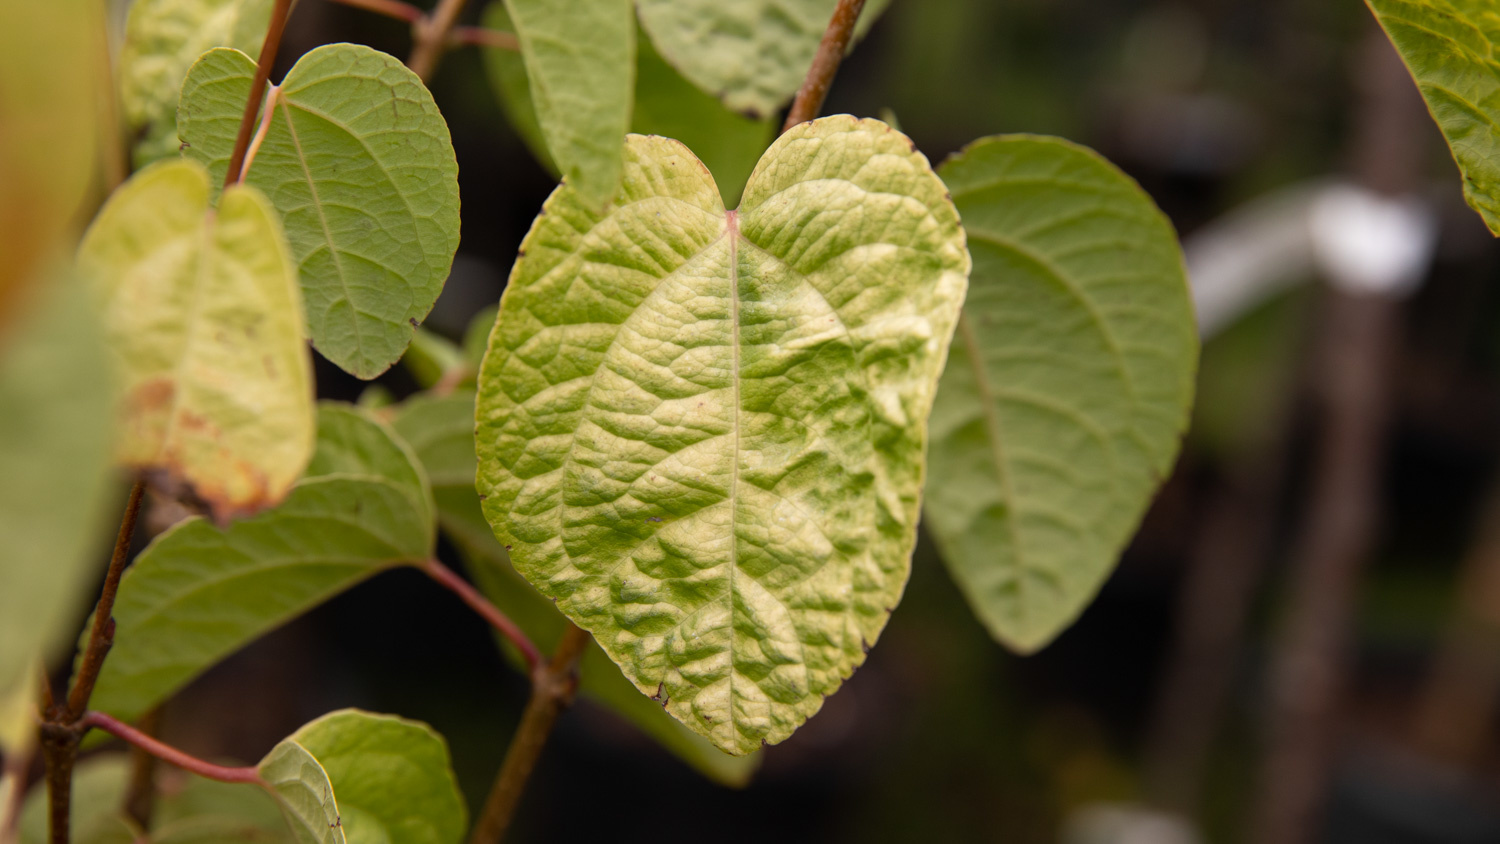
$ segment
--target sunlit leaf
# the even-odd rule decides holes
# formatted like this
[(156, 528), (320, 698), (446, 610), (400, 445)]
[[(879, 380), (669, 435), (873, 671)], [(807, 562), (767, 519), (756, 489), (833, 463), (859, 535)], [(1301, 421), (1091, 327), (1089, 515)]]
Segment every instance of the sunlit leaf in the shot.
[[(71, 628), (105, 559), (94, 554), (110, 498), (112, 413), (113, 407), (107, 357), (100, 341), (98, 321), (87, 289), (69, 279), (51, 278), (47, 287), (33, 292), (16, 325), (0, 336), (0, 513), (4, 550), (0, 552), (0, 695), (12, 694), (35, 678), (37, 658), (51, 655), (75, 633)], [(0, 718), (0, 735), (14, 732), (8, 718)], [(10, 742), (0, 736), (0, 749)]]
[(1500, 15), (1493, 0), (1366, 0), (1405, 62), (1443, 133), (1463, 175), (1464, 193), (1470, 205), (1481, 215), (1492, 232), (1500, 236), (1500, 67), (1495, 60), (1495, 45), (1500, 42)]
[[(552, 650), (565, 628), (565, 618), (550, 602), (514, 572), (507, 554), (486, 523), (474, 485), (476, 466), (474, 443), (474, 393), (466, 391), (443, 397), (418, 397), (404, 404), (392, 425), (415, 450), (431, 478), (441, 526), (459, 552), (482, 592), (547, 652)], [(759, 765), (760, 754), (741, 757), (727, 755), (668, 715), (657, 703), (642, 695), (596, 645), (591, 643), (581, 660), (581, 694), (613, 709), (705, 776), (724, 785), (744, 786)]]
[(208, 173), (194, 161), (162, 162), (140, 172), (113, 195), (87, 233), (79, 253), (80, 271), (96, 285), (103, 310), (105, 333), (122, 391), (118, 458), (129, 467), (154, 472), (188, 487), (221, 518), (254, 512), (280, 501), (303, 469), (312, 450), (314, 434), (310, 361), (304, 343), (297, 283), (275, 211), (256, 189), (237, 185), (225, 193), (216, 212), (210, 212)]
[(121, 105), (131, 132), (140, 137), (134, 149), (137, 167), (178, 154), (180, 144), (175, 123), (179, 94), (189, 69), (202, 53), (214, 47), (234, 47), (254, 58), (258, 55), (269, 21), (272, 0), (136, 0), (131, 4), (118, 64)]
[(336, 797), (327, 773), (312, 754), (291, 737), (279, 743), (257, 766), (259, 773), (279, 802), (286, 820), (299, 844), (344, 844), (345, 838)]
[[(374, 378), (398, 360), (443, 288), (459, 239), (457, 166), (447, 126), (425, 86), (395, 58), (359, 44), (332, 44), (313, 49), (298, 61), (269, 100), (274, 111), (244, 181), (262, 189), (281, 213), (301, 280), (311, 341), (330, 360), (360, 378)], [(205, 54), (192, 68), (183, 88), (178, 121), (188, 156), (208, 164), (218, 180), (225, 172), (254, 72), (254, 63), (238, 50), (218, 49)]]
[(521, 52), (530, 81), (529, 88), (541, 132), (558, 167), (586, 203), (601, 206), (615, 195), (621, 179), (623, 138), (630, 125), (635, 66), (635, 19), (631, 0), (503, 0), (519, 39)]
[[(122, 754), (104, 754), (79, 761), (74, 771), (70, 809), (71, 844), (132, 844), (138, 836), (121, 812), (129, 774), (128, 758)], [(45, 780), (38, 782), (28, 794), (22, 809), (18, 831), (20, 844), (48, 844), (48, 802)]]
[(962, 230), (945, 188), (907, 138), (878, 122), (837, 116), (802, 125), (777, 139), (752, 175), (739, 212), (726, 212), (707, 170), (680, 143), (631, 135), (623, 191), (609, 212), (593, 212), (565, 185), (551, 197), (528, 235), (505, 294), (480, 379), (477, 447), (484, 512), (521, 573), (598, 641), (640, 690), (663, 701), (670, 713), (726, 751), (739, 755), (788, 737), (861, 662), (902, 594), (915, 536), (928, 414), (970, 269)]
[(940, 169), (962, 216), (974, 262), (971, 287), (933, 414), (926, 522), (969, 603), (996, 638), (1020, 652), (1044, 646), (1080, 613), (1113, 568), (1162, 478), (1173, 464), (1190, 409), (1198, 340), (1178, 243), (1170, 223), (1135, 183), (1093, 152), (1058, 139), (1008, 135), (978, 141)]
[(115, 606), (116, 641), (95, 688), (93, 707), (131, 721), (215, 663), (271, 629), (377, 573), (396, 566), (424, 561), (431, 555), (435, 529), (424, 475), (387, 429), (357, 411), (326, 403), (320, 408), (319, 447), (309, 470), (331, 472), (304, 477), (279, 507), (221, 529), (203, 518), (184, 521), (154, 539), (125, 574)]
[(453, 774), (445, 740), (427, 725), (387, 715), (379, 715), (353, 710), (343, 710), (326, 715), (302, 727), (290, 739), (308, 751), (325, 770), (336, 795), (345, 835), (351, 844), (458, 844), (466, 829), (467, 811)]
[[(768, 117), (788, 102), (802, 83), (839, 0), (637, 0), (641, 24), (663, 57), (699, 88), (720, 98), (730, 109), (762, 118)], [(861, 16), (858, 32), (866, 31), (890, 0), (869, 0)]]

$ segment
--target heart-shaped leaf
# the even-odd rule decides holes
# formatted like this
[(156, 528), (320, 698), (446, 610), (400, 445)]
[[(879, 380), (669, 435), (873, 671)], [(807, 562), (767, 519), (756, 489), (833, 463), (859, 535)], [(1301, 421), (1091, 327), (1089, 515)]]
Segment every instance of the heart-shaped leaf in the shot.
[(1491, 232), (1500, 235), (1500, 67), (1494, 59), (1495, 45), (1500, 42), (1500, 18), (1492, 0), (1366, 0), (1405, 62), (1443, 133), (1463, 175), (1464, 193), (1470, 205), (1481, 215)]
[(566, 185), (553, 194), (522, 245), (481, 370), (477, 416), (478, 482), (486, 516), (522, 574), (595, 638), (638, 688), (662, 701), (670, 713), (729, 753), (742, 754), (788, 737), (863, 660), (901, 595), (915, 538), (929, 412), (970, 269), (962, 228), (944, 187), (909, 139), (880, 122), (839, 115), (798, 126), (775, 142), (755, 170), (739, 212), (725, 211), (710, 174), (679, 142), (630, 135), (622, 191), (609, 211), (596, 212)]
[[(665, 59), (702, 90), (719, 97), (728, 108), (762, 119), (770, 116), (790, 99), (802, 83), (839, 0), (636, 0), (641, 24)], [(856, 34), (863, 34), (888, 4), (890, 0), (870, 0), (864, 7)]]
[[(373, 378), (397, 361), (442, 290), (459, 240), (457, 166), (447, 126), (425, 86), (394, 57), (360, 45), (332, 43), (305, 53), (267, 100), (266, 132), (245, 174), (245, 182), (263, 190), (281, 213), (301, 279), (311, 340), (321, 354), (358, 378)], [(236, 50), (216, 49), (198, 59), (183, 86), (178, 121), (187, 156), (203, 162), (222, 180), (254, 75), (254, 61)]]
[(1094, 152), (1054, 138), (1005, 136), (980, 140), (939, 168), (962, 215), (974, 264), (970, 291), (932, 417), (931, 476), (924, 515), (944, 558), (977, 614), (998, 640), (1021, 652), (1043, 646), (1078, 615), (1113, 568), (1155, 490), (1175, 459), (1190, 407), (1198, 345), (1180, 249), (1170, 223), (1135, 183)]
[(327, 773), (315, 757), (292, 737), (277, 744), (257, 766), (259, 774), (279, 803), (286, 821), (299, 844), (345, 844), (346, 840), (335, 793)]
[(118, 63), (121, 106), (132, 133), (140, 137), (135, 146), (134, 155), (137, 168), (179, 153), (176, 121), (179, 94), (188, 71), (201, 54), (214, 47), (232, 47), (243, 51), (252, 58), (257, 57), (269, 22), (272, 0), (137, 0), (131, 4)]
[(308, 472), (279, 507), (221, 529), (202, 519), (188, 519), (160, 535), (143, 551), (122, 579), (115, 608), (115, 644), (97, 682), (92, 706), (124, 720), (134, 720), (209, 667), (262, 634), (373, 575), (396, 566), (423, 562), (431, 555), (434, 541), (433, 509), (424, 474), (408, 450), (384, 426), (347, 407), (325, 403), (319, 412), (319, 447)]
[(159, 473), (190, 488), (221, 519), (254, 512), (279, 502), (304, 468), (313, 448), (314, 422), (310, 361), (304, 344), (299, 292), (276, 212), (255, 187), (235, 186), (224, 193), (216, 212), (211, 212), (209, 175), (196, 161), (166, 161), (143, 170), (113, 194), (84, 237), (78, 261), (81, 274), (95, 283), (103, 304), (104, 332), (115, 362), (122, 395), (118, 459), (129, 467)]

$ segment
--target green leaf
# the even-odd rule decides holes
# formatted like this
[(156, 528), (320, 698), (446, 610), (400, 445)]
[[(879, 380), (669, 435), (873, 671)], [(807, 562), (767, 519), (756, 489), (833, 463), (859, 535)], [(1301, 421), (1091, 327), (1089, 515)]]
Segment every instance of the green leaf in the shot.
[(630, 124), (635, 65), (635, 23), (631, 0), (504, 0), (504, 5), (515, 27), (530, 82), (529, 88), (541, 132), (564, 177), (587, 203), (600, 207), (616, 194), (622, 174), (622, 142)]
[(726, 213), (707, 170), (676, 141), (631, 135), (622, 195), (608, 212), (594, 213), (565, 184), (549, 200), (521, 247), (481, 373), (477, 414), (478, 484), (486, 515), (519, 571), (601, 644), (639, 689), (666, 702), (667, 711), (729, 753), (742, 754), (788, 737), (862, 661), (901, 596), (915, 539), (928, 414), (966, 285), (969, 264), (962, 228), (944, 187), (908, 138), (875, 121), (836, 116), (797, 126), (774, 143), (751, 176), (740, 211)]
[[(289, 844), (296, 840), (286, 828), (285, 822), (278, 820), (278, 828), (267, 828), (239, 818), (218, 816), (192, 818), (160, 827), (145, 840), (151, 844)], [(252, 792), (259, 789), (244, 789)]]
[[(481, 591), (548, 653), (555, 645), (565, 628), (565, 617), (546, 599), (515, 573), (504, 548), (498, 543), (484, 518), (474, 485), (476, 466), (473, 429), (475, 400), (473, 392), (461, 392), (443, 397), (419, 396), (402, 405), (392, 425), (417, 453), (432, 480), (440, 523), (468, 567)], [(582, 658), (580, 692), (614, 710), (706, 777), (725, 785), (743, 787), (761, 763), (759, 753), (744, 757), (726, 756), (704, 739), (666, 714), (658, 704), (641, 694), (593, 642)]]
[(1465, 197), (1495, 235), (1500, 235), (1500, 66), (1494, 61), (1495, 45), (1500, 42), (1500, 18), (1493, 0), (1366, 0), (1410, 71), (1445, 137), (1462, 174)]
[(105, 334), (122, 387), (121, 430), (116, 457), (127, 466), (157, 473), (187, 486), (223, 520), (279, 503), (302, 471), (313, 448), (314, 430), (310, 361), (305, 348), (296, 279), (275, 211), (256, 188), (237, 186), (225, 192), (216, 212), (210, 213), (208, 174), (200, 164), (183, 160), (163, 162), (143, 170), (113, 194), (86, 234), (79, 252), (79, 270), (95, 283), (103, 306)]
[[(638, 134), (655, 134), (680, 140), (696, 153), (714, 175), (726, 203), (737, 202), (748, 176), (774, 134), (775, 123), (768, 119), (751, 119), (729, 109), (687, 81), (660, 57), (647, 39), (638, 42), (634, 109), (630, 129)], [(492, 49), (484, 51), (492, 85), (513, 127), (545, 167), (556, 172), (533, 107), (525, 64), (515, 51)], [(491, 4), (484, 24), (491, 29), (509, 31), (511, 26), (502, 4)]]
[(156, 538), (125, 574), (117, 597), (115, 646), (99, 677), (92, 706), (127, 721), (135, 719), (215, 663), (266, 632), (381, 571), (430, 558), (435, 539), (425, 475), (384, 426), (353, 410), (326, 404), (320, 408), (319, 447), (306, 476), (278, 508), (221, 529), (204, 519), (187, 519)]
[(402, 359), (403, 363), (412, 376), (423, 389), (430, 389), (458, 368), (465, 366), (462, 349), (446, 338), (426, 329), (419, 328), (414, 335), (413, 340)]
[[(803, 81), (839, 0), (637, 0), (641, 24), (662, 56), (699, 89), (719, 97), (728, 108), (759, 118), (768, 118), (789, 101)], [(866, 31), (890, 0), (872, 0), (867, 3), (859, 21), (857, 35)]]
[(345, 838), (336, 797), (329, 777), (316, 758), (292, 737), (277, 744), (258, 766), (258, 772), (280, 804), (285, 818), (299, 844), (344, 844)]
[(272, 3), (268, 0), (136, 0), (130, 8), (118, 64), (121, 104), (131, 132), (140, 138), (134, 149), (137, 168), (178, 154), (180, 142), (177, 136), (176, 117), (179, 93), (190, 68), (202, 53), (214, 47), (233, 47), (257, 58), (267, 28)]
[[(160, 787), (153, 814), (152, 844), (168, 841), (185, 844), (190, 841), (210, 842), (219, 840), (281, 842), (291, 841), (291, 837), (277, 801), (265, 790), (243, 784), (224, 783), (186, 774), (180, 785)], [(213, 838), (214, 834), (223, 835), (220, 839)]]
[[(397, 361), (441, 292), (460, 238), (457, 166), (447, 126), (425, 86), (395, 58), (359, 44), (333, 44), (315, 48), (300, 59), (268, 100), (273, 113), (244, 181), (262, 189), (281, 213), (301, 279), (312, 343), (328, 359), (359, 378), (374, 378)], [(204, 163), (222, 181), (254, 73), (254, 61), (236, 50), (210, 50), (193, 66), (183, 87), (178, 122), (189, 156)]]
[(1004, 136), (979, 140), (940, 169), (963, 218), (974, 263), (970, 292), (932, 417), (931, 474), (924, 515), (943, 556), (976, 613), (998, 640), (1021, 652), (1045, 645), (1081, 612), (1113, 567), (1162, 478), (1172, 465), (1189, 413), (1198, 345), (1182, 258), (1172, 226), (1138, 186), (1097, 154), (1062, 140), (1031, 136)]
[(352, 844), (457, 844), (465, 833), (467, 810), (453, 775), (446, 741), (427, 725), (391, 716), (342, 709), (303, 726), (290, 739), (311, 753), (326, 771), (337, 798), (345, 834)]
[[(123, 754), (104, 754), (80, 760), (75, 768), (70, 813), (71, 844), (129, 844), (136, 840), (137, 834), (121, 814), (129, 773), (129, 761)], [(48, 801), (45, 781), (39, 781), (28, 794), (20, 815), (18, 832), (20, 844), (48, 844)]]
[[(37, 661), (68, 640), (85, 595), (105, 561), (93, 553), (110, 500), (113, 388), (92, 302), (85, 287), (71, 279), (56, 278), (34, 294), (18, 325), (0, 335), (0, 458), (0, 534), (5, 540), (0, 565), (0, 696), (31, 685)], [(0, 716), (0, 750), (8, 743), (13, 721)]]

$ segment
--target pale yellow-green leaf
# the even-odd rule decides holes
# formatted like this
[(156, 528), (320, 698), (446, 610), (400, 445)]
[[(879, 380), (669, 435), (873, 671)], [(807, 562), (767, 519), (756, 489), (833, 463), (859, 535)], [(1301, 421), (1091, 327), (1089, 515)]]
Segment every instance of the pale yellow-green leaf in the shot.
[(216, 211), (209, 210), (210, 181), (205, 167), (191, 160), (162, 161), (136, 175), (112, 196), (87, 233), (79, 253), (79, 269), (96, 285), (104, 314), (105, 332), (122, 390), (118, 459), (128, 467), (160, 474), (191, 489), (221, 518), (252, 513), (281, 501), (304, 468), (313, 448), (314, 424), (310, 362), (303, 335), (301, 303), (294, 270), (275, 210), (255, 188), (239, 185), (225, 192)]
[(1495, 52), (1500, 42), (1500, 4), (1492, 0), (1366, 0), (1415, 79), (1462, 172), (1464, 193), (1470, 205), (1481, 215), (1493, 234), (1500, 235), (1500, 65)]
[(314, 756), (294, 739), (289, 738), (279, 742), (257, 767), (260, 775), (280, 804), (285, 818), (299, 844), (346, 844), (336, 798), (327, 773)]
[(1171, 224), (1134, 182), (1092, 151), (1052, 137), (1004, 136), (979, 140), (940, 168), (964, 221), (974, 265), (969, 294), (933, 414), (925, 521), (952, 573), (979, 617), (998, 640), (1023, 653), (1042, 647), (1077, 617), (1108, 575), (1177, 454), (1190, 409), (1198, 343), (1180, 249)]
[[(36, 743), (38, 712), (39, 679), (43, 672), (42, 664), (38, 663), (29, 670), (22, 671), (20, 676), (9, 679), (10, 686), (0, 686), (0, 760), (30, 753)], [(0, 807), (11, 805), (0, 798)]]
[(118, 64), (120, 100), (130, 131), (141, 139), (135, 144), (135, 160), (138, 167), (178, 153), (180, 141), (177, 135), (176, 116), (179, 94), (189, 69), (202, 53), (214, 47), (235, 47), (253, 58), (258, 56), (269, 20), (272, 0), (136, 0), (131, 5)]
[(527, 237), (505, 293), (481, 373), (477, 414), (478, 485), (487, 517), (521, 573), (597, 640), (640, 690), (659, 699), (673, 715), (729, 753), (742, 754), (787, 738), (862, 661), (900, 598), (909, 570), (923, 476), (927, 417), (966, 285), (969, 263), (959, 219), (943, 185), (908, 138), (878, 122), (844, 115), (802, 124), (775, 141), (751, 176), (739, 211), (726, 212), (707, 169), (679, 142), (631, 135), (621, 193), (605, 213), (594, 210), (565, 185), (552, 195)]

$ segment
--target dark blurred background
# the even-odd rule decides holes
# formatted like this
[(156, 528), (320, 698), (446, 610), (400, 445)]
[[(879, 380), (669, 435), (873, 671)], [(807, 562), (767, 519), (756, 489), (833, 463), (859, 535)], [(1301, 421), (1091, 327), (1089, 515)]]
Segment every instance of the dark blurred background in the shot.
[[(707, 782), (608, 711), (584, 702), (565, 716), (526, 797), (514, 841), (946, 841), (1129, 844), (1261, 841), (1268, 780), (1298, 787), (1268, 760), (1268, 748), (1299, 745), (1277, 726), (1279, 704), (1295, 718), (1296, 690), (1279, 689), (1278, 649), (1301, 630), (1347, 652), (1343, 689), (1317, 723), (1329, 774), (1311, 840), (1350, 843), (1500, 841), (1500, 760), (1493, 730), (1500, 661), (1500, 597), (1486, 572), (1500, 564), (1494, 469), (1500, 406), (1500, 250), (1462, 199), (1459, 175), (1407, 78), (1372, 72), (1381, 63), (1373, 18), (1358, 0), (896, 0), (841, 70), (825, 112), (891, 113), (934, 163), (984, 134), (1053, 133), (1095, 147), (1140, 181), (1176, 224), (1193, 257), (1197, 238), (1251, 199), (1295, 194), (1338, 179), (1418, 196), (1436, 224), (1435, 250), (1414, 293), (1375, 304), (1333, 291), (1316, 262), (1293, 260), (1292, 246), (1256, 246), (1257, 228), (1227, 232), (1270, 269), (1245, 289), (1278, 288), (1219, 319), (1205, 342), (1198, 408), (1180, 460), (1116, 573), (1078, 623), (1038, 655), (1019, 659), (992, 642), (971, 615), (924, 537), (907, 594), (867, 664), (790, 740), (769, 750), (753, 784), (737, 792)], [(260, 642), (204, 677), (166, 708), (164, 737), (197, 753), (253, 759), (305, 721), (335, 707), (356, 706), (427, 720), (448, 737), (471, 807), (479, 806), (525, 699), (526, 683), (499, 658), (484, 626), (417, 573), (380, 576)], [(457, 339), (474, 313), (497, 300), (519, 243), (553, 183), (506, 124), (475, 49), (451, 52), (432, 84), (459, 153), (464, 232), (452, 279), (426, 326)], [(325, 41), (360, 41), (404, 57), (410, 42), (402, 24), (320, 0), (301, 0), (281, 62)], [(323, 395), (353, 400), (364, 385), (323, 364), (317, 373)], [(416, 388), (399, 366), (381, 380), (398, 397)], [(1343, 486), (1328, 479), (1340, 444), (1347, 445)], [(1355, 510), (1341, 537), (1326, 535), (1340, 508)], [(1308, 580), (1318, 562), (1337, 569)]]

